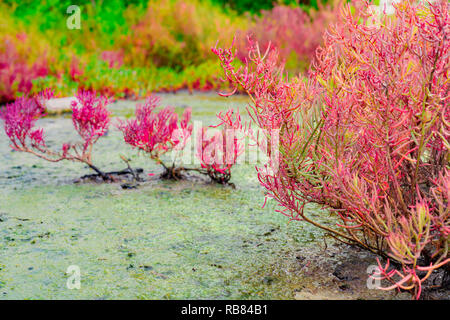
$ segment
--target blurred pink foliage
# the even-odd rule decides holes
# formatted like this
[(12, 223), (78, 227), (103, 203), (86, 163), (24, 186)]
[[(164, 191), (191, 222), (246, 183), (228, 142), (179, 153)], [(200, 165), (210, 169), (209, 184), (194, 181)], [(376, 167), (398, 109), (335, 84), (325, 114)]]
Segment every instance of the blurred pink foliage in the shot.
[(70, 63), (69, 71), (69, 75), (72, 81), (78, 81), (83, 74), (84, 73), (83, 70), (84, 68), (81, 64), (80, 60), (74, 55), (75, 56), (72, 56)]
[[(257, 16), (250, 30), (238, 32), (237, 40), (237, 58), (245, 63), (248, 58), (248, 54), (253, 42), (258, 42), (260, 49), (264, 52), (270, 46), (278, 50), (280, 62), (288, 62), (287, 66), (295, 71), (305, 71), (315, 56), (316, 49), (323, 44), (324, 33), (329, 26), (337, 21), (342, 3), (334, 1), (331, 4), (323, 5), (319, 3), (319, 10), (316, 11), (312, 9), (309, 14), (299, 7), (292, 7), (284, 5), (276, 5), (271, 11), (262, 11), (261, 16)], [(251, 38), (249, 43), (246, 38)]]
[(6, 37), (2, 39), (3, 44), (0, 44), (0, 103), (13, 101), (16, 97), (17, 93), (22, 93), (26, 95), (31, 91), (33, 85), (32, 80), (36, 78), (46, 76), (49, 72), (47, 59), (46, 59), (45, 55), (41, 57), (32, 64), (29, 63), (29, 58), (27, 54), (18, 51), (14, 42), (17, 40), (24, 42), (28, 39), (26, 33), (20, 33), (16, 35), (16, 39), (13, 39)]
[(115, 51), (103, 51), (101, 54), (101, 59), (106, 62), (107, 62), (110, 68), (120, 68), (123, 64), (123, 60), (124, 58), (123, 53), (120, 49)]

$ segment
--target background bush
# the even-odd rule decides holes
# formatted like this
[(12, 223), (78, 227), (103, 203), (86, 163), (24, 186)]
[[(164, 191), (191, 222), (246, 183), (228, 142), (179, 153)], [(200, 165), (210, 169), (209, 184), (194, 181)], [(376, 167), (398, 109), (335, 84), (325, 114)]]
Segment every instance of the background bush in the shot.
[[(321, 35), (334, 15), (334, 6), (324, 7), (318, 5), (319, 10), (309, 8), (303, 3), (299, 4), (292, 1), (283, 1), (272, 9), (273, 4), (268, 1), (234, 1), (228, 4), (218, 0), (203, 1), (197, 0), (143, 0), (79, 1), (57, 0), (37, 1), (33, 0), (17, 1), (6, 0), (0, 3), (0, 77), (2, 81), (0, 88), (0, 103), (13, 100), (20, 96), (38, 92), (47, 87), (53, 87), (57, 95), (73, 95), (77, 88), (94, 89), (100, 93), (122, 97), (140, 97), (152, 91), (178, 90), (182, 88), (204, 90), (218, 89), (227, 85), (218, 80), (219, 68), (210, 49), (218, 40), (223, 44), (229, 44), (236, 35), (243, 58), (247, 49), (246, 36), (250, 35), (264, 46), (271, 42), (283, 52), (279, 59), (286, 62), (291, 73), (305, 71), (314, 54), (316, 46), (321, 44)], [(81, 30), (67, 30), (66, 21), (69, 16), (66, 12), (68, 6), (73, 4), (81, 6)]]

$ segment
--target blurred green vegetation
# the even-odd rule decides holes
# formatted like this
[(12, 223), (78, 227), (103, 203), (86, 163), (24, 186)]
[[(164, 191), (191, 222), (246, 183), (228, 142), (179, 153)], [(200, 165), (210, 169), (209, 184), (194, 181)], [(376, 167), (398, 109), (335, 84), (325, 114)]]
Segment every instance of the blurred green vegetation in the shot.
[[(21, 95), (35, 92), (49, 86), (54, 87), (60, 95), (70, 94), (78, 87), (96, 89), (109, 94), (132, 97), (158, 90), (168, 91), (182, 88), (207, 90), (223, 88), (225, 84), (217, 80), (221, 75), (220, 65), (211, 50), (218, 39), (221, 46), (228, 46), (236, 33), (243, 35), (252, 30), (255, 13), (269, 9), (275, 4), (270, 0), (257, 1), (243, 0), (131, 0), (29, 0), (19, 1), (3, 0), (0, 5), (0, 103), (12, 100)], [(72, 4), (81, 8), (81, 30), (69, 30), (66, 25), (67, 18), (72, 14), (66, 11)], [(283, 0), (275, 3), (296, 6), (317, 6), (316, 0), (310, 0), (300, 3), (294, 0)]]
[[(212, 0), (213, 2), (221, 5), (226, 8), (229, 8), (236, 11), (241, 14), (247, 12), (256, 14), (261, 12), (261, 10), (269, 10), (273, 8), (275, 4), (288, 5), (294, 5), (305, 7), (311, 7), (316, 9), (318, 8), (318, 4), (317, 0), (257, 0), (259, 1), (251, 0)], [(326, 3), (325, 1), (321, 3)]]

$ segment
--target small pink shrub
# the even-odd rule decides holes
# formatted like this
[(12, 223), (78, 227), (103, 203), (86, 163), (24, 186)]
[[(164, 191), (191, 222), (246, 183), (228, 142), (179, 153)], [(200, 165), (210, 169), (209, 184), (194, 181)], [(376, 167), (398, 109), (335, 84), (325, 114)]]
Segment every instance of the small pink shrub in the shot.
[(137, 105), (135, 113), (136, 118), (120, 124), (119, 128), (123, 133), (125, 142), (130, 145), (147, 153), (151, 159), (162, 165), (165, 170), (164, 176), (171, 178), (178, 178), (179, 174), (179, 168), (176, 168), (174, 163), (170, 166), (165, 165), (161, 158), (164, 154), (177, 148), (181, 150), (185, 142), (190, 137), (192, 130), (192, 124), (190, 124), (191, 114), (191, 108), (185, 110), (180, 120), (178, 119), (178, 115), (174, 112), (173, 107), (168, 106), (158, 111), (154, 110), (159, 106), (160, 99), (155, 96), (150, 96), (143, 105)]
[(217, 183), (228, 184), (231, 177), (231, 168), (236, 162), (237, 158), (243, 150), (236, 135), (236, 129), (232, 125), (240, 123), (240, 118), (236, 117), (233, 124), (233, 111), (227, 112), (224, 117), (228, 121), (222, 121), (223, 129), (210, 137), (206, 128), (201, 128), (198, 133), (197, 140), (197, 149), (195, 155), (200, 160), (201, 168), (189, 168), (181, 164), (176, 163), (176, 155), (171, 165), (167, 165), (162, 158), (164, 154), (172, 151), (178, 153), (184, 149), (191, 136), (193, 128), (191, 122), (191, 108), (186, 109), (180, 120), (172, 107), (168, 106), (156, 111), (161, 99), (155, 96), (150, 96), (143, 105), (137, 105), (134, 118), (120, 124), (119, 127), (123, 134), (126, 143), (148, 154), (151, 159), (163, 166), (164, 170), (161, 178), (181, 180), (183, 172), (194, 171), (208, 176)]
[[(395, 262), (395, 269), (380, 265), (379, 277), (391, 283), (386, 289), (406, 290), (419, 299), (423, 286), (438, 272), (443, 272), (446, 280), (450, 273), (449, 239), (450, 223), (449, 199), (450, 175), (450, 116), (448, 79), (450, 28), (449, 5), (447, 1), (437, 1), (427, 4), (404, 1), (397, 4), (395, 15), (376, 17), (366, 1), (353, 15), (349, 6), (344, 9), (338, 23), (327, 32), (323, 48), (319, 49), (316, 62), (310, 71), (307, 79), (293, 78), (289, 80), (278, 63), (277, 52), (269, 49), (262, 55), (257, 44), (251, 50), (247, 67), (235, 68), (233, 64), (236, 54), (235, 49), (213, 49), (220, 59), (227, 79), (250, 94), (251, 103), (248, 109), (253, 123), (270, 133), (276, 130), (279, 135), (279, 161), (274, 171), (274, 162), (257, 170), (259, 180), (281, 207), (280, 212), (294, 220), (306, 221), (322, 229), (334, 238), (369, 250)], [(309, 216), (304, 208), (307, 203), (314, 203), (328, 210), (338, 222), (336, 224), (320, 222)]]
[(5, 132), (12, 144), (13, 149), (20, 151), (27, 151), (29, 145), (33, 148), (39, 149), (41, 147), (45, 146), (45, 142), (43, 138), (43, 130), (34, 128), (36, 121), (44, 115), (45, 113), (44, 101), (52, 97), (54, 93), (48, 89), (33, 99), (25, 98), (18, 98), (14, 103), (8, 104), (1, 110), (0, 117), (4, 122), (4, 128)]
[(219, 126), (223, 126), (222, 130), (210, 136), (207, 134), (207, 128), (201, 128), (198, 133), (197, 151), (196, 155), (200, 162), (201, 166), (212, 180), (222, 184), (227, 184), (231, 178), (231, 169), (236, 163), (239, 156), (243, 151), (243, 147), (237, 136), (238, 131), (240, 127), (233, 126), (241, 124), (239, 114), (234, 121), (232, 109), (223, 116), (225, 118)]
[[(106, 107), (109, 102), (108, 98), (101, 96), (97, 97), (95, 91), (87, 91), (79, 90), (76, 96), (77, 100), (72, 102), (72, 121), (75, 129), (84, 142), (83, 143), (81, 151), (82, 158), (85, 159), (89, 164), (91, 161), (91, 151), (93, 146), (101, 136), (102, 136), (107, 132), (110, 122), (110, 113)], [(71, 148), (78, 152), (76, 144), (75, 146), (70, 146), (68, 150)]]
[(49, 148), (46, 143), (43, 128), (35, 128), (36, 121), (45, 115), (45, 101), (53, 97), (53, 93), (50, 89), (45, 91), (33, 98), (19, 98), (14, 102), (6, 105), (0, 115), (4, 123), (5, 132), (12, 144), (11, 147), (18, 151), (27, 152), (51, 162), (58, 162), (62, 160), (78, 161), (86, 164), (95, 171), (105, 180), (111, 180), (107, 175), (94, 166), (92, 159), (92, 149), (97, 140), (107, 132), (110, 121), (110, 114), (106, 107), (108, 103), (108, 99), (104, 97), (97, 97), (95, 92), (78, 91), (76, 96), (77, 100), (72, 103), (72, 119), (74, 127), (83, 141), (76, 144), (64, 143), (60, 151), (55, 151)]

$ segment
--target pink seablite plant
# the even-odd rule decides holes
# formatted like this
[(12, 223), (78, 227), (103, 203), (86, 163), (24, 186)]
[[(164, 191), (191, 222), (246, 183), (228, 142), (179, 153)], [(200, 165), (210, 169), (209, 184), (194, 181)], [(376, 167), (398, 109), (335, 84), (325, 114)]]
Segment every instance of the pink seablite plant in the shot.
[(221, 184), (228, 184), (231, 177), (231, 169), (236, 163), (239, 156), (243, 151), (243, 147), (238, 136), (238, 132), (241, 128), (241, 120), (238, 113), (235, 118), (233, 115), (233, 110), (229, 110), (225, 115), (221, 115), (222, 123), (214, 127), (223, 126), (222, 130), (217, 132), (210, 137), (207, 132), (208, 128), (200, 128), (197, 137), (197, 151), (196, 155), (199, 160), (204, 173), (208, 175), (212, 180)]
[(35, 128), (36, 121), (45, 115), (45, 101), (53, 97), (53, 91), (48, 89), (33, 98), (19, 98), (14, 102), (5, 106), (0, 115), (4, 122), (4, 126), (5, 132), (11, 142), (11, 147), (18, 151), (27, 152), (51, 162), (58, 162), (62, 160), (78, 161), (86, 164), (98, 174), (103, 180), (107, 181), (112, 180), (109, 175), (99, 170), (92, 162), (92, 154), (93, 146), (101, 136), (105, 134), (108, 129), (110, 121), (110, 114), (106, 107), (108, 100), (106, 97), (97, 97), (95, 92), (79, 90), (76, 96), (77, 100), (72, 103), (72, 119), (74, 127), (81, 138), (83, 142), (75, 143), (64, 143), (60, 151), (54, 151), (47, 146), (44, 136), (44, 130), (41, 128)]
[[(437, 275), (444, 273), (443, 279), (448, 279), (450, 268), (449, 246), (450, 218), (449, 202), (450, 196), (450, 153), (449, 62), (450, 32), (449, 3), (441, 0), (426, 4), (403, 1), (395, 5), (395, 14), (390, 16), (373, 12), (368, 2), (358, 3), (361, 7), (353, 15), (349, 3), (344, 7), (337, 24), (325, 33), (324, 46), (320, 49), (306, 79), (298, 78), (288, 79), (277, 60), (277, 52), (269, 48), (263, 56), (257, 44), (251, 49), (246, 67), (235, 68), (233, 62), (236, 56), (236, 49), (212, 48), (221, 61), (227, 80), (246, 91), (251, 99), (248, 111), (254, 124), (270, 135), (272, 129), (279, 129), (279, 160), (277, 174), (273, 174), (272, 164), (257, 169), (258, 177), (270, 196), (282, 206), (280, 212), (291, 219), (305, 221), (325, 230), (327, 234), (344, 242), (364, 248), (387, 259), (387, 266), (380, 265), (378, 277), (390, 283), (385, 289), (406, 290), (419, 299), (423, 287), (437, 279)], [(322, 223), (309, 216), (304, 208), (307, 203), (314, 203), (331, 212), (337, 222)], [(394, 268), (389, 268), (389, 261), (393, 262)]]
[[(172, 107), (168, 106), (157, 111), (156, 109), (160, 104), (160, 99), (155, 96), (150, 96), (143, 105), (137, 105), (135, 112), (135, 118), (119, 124), (119, 128), (123, 133), (125, 142), (149, 155), (151, 159), (163, 166), (164, 170), (161, 178), (180, 180), (183, 172), (194, 171), (208, 176), (216, 183), (234, 185), (229, 182), (231, 175), (231, 168), (236, 162), (237, 158), (242, 151), (242, 147), (236, 135), (236, 125), (240, 125), (240, 116), (233, 117), (232, 109), (224, 115), (224, 120), (217, 127), (223, 125), (223, 129), (212, 136), (208, 135), (207, 128), (200, 128), (197, 137), (197, 149), (196, 156), (202, 164), (200, 168), (189, 168), (177, 163), (176, 157), (185, 147), (192, 134), (193, 126), (191, 122), (191, 109), (187, 108), (179, 120)], [(175, 157), (171, 165), (167, 165), (162, 159), (164, 154), (174, 151)]]
[(163, 176), (167, 178), (176, 179), (180, 178), (180, 172), (182, 169), (175, 166), (175, 162), (170, 166), (166, 165), (161, 158), (164, 154), (173, 150), (182, 150), (186, 141), (190, 138), (192, 131), (192, 124), (190, 123), (191, 115), (191, 108), (186, 108), (179, 122), (178, 116), (174, 111), (173, 107), (168, 106), (158, 111), (154, 110), (159, 106), (160, 100), (157, 96), (150, 96), (143, 105), (137, 105), (135, 112), (135, 118), (127, 121), (120, 124), (119, 127), (123, 134), (126, 143), (147, 153), (151, 159), (162, 165), (165, 170)]
[(72, 101), (72, 120), (74, 128), (83, 140), (82, 145), (64, 145), (64, 152), (71, 150), (78, 156), (86, 163), (92, 167), (92, 149), (97, 140), (107, 132), (110, 122), (110, 113), (106, 107), (109, 102), (108, 98), (101, 96), (97, 96), (95, 91), (87, 91), (79, 90), (76, 96), (77, 100)]

